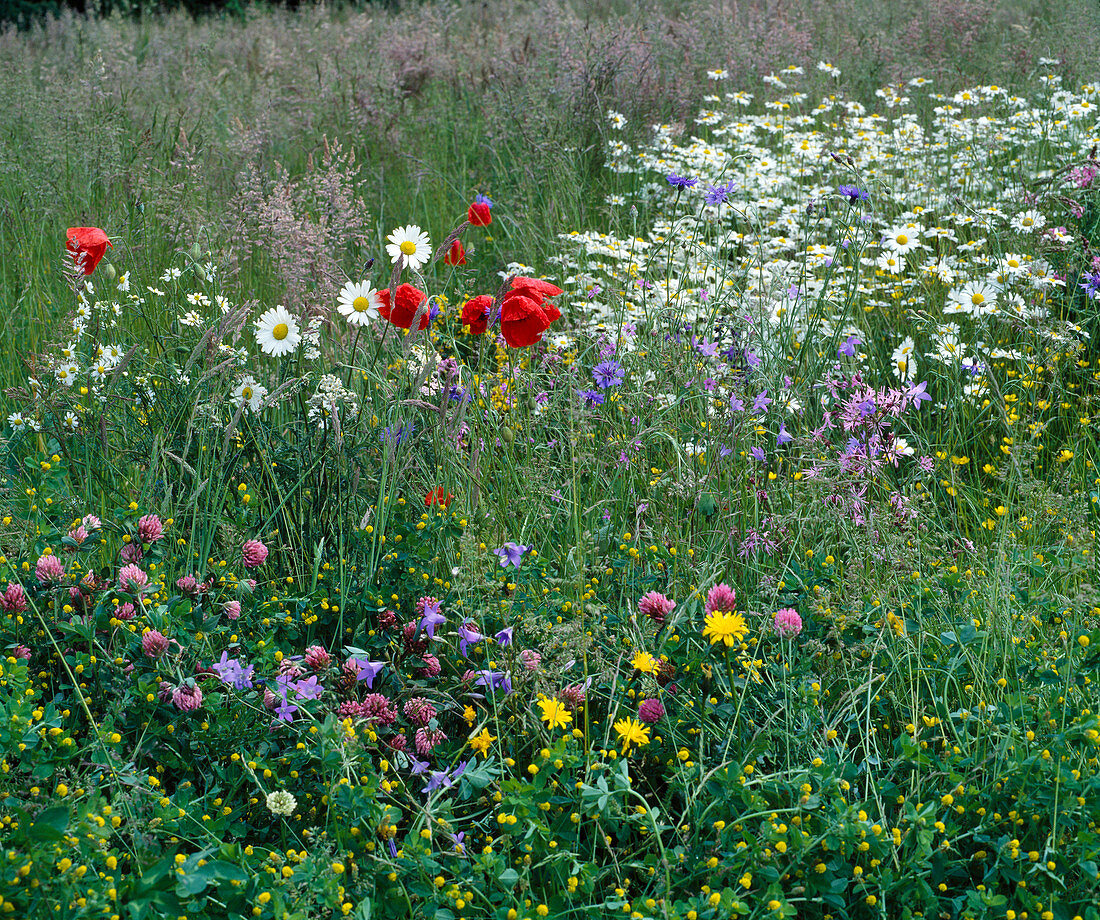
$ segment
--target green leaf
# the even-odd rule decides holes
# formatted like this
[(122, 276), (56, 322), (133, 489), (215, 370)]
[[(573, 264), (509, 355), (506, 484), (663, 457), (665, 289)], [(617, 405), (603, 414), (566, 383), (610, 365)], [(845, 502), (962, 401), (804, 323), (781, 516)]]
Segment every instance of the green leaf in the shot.
[(30, 838), (38, 840), (57, 840), (63, 837), (69, 821), (69, 809), (64, 806), (56, 806), (45, 810), (36, 817), (28, 832)]

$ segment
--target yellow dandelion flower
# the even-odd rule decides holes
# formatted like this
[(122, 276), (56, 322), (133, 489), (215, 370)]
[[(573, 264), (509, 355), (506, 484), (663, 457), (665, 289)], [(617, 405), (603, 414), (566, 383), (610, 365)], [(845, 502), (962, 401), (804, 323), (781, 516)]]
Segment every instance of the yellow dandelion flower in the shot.
[(709, 638), (712, 645), (721, 641), (730, 647), (743, 641), (748, 633), (748, 627), (742, 614), (729, 612), (715, 611), (706, 616), (705, 625), (703, 632), (704, 638)]
[(637, 746), (643, 746), (649, 743), (649, 728), (639, 721), (629, 717), (614, 723), (613, 727), (618, 734), (623, 745), (622, 754), (626, 755), (632, 745)]
[(541, 718), (551, 730), (558, 728), (564, 729), (572, 719), (572, 715), (560, 701), (555, 698), (551, 699), (540, 700), (538, 704), (542, 711)]

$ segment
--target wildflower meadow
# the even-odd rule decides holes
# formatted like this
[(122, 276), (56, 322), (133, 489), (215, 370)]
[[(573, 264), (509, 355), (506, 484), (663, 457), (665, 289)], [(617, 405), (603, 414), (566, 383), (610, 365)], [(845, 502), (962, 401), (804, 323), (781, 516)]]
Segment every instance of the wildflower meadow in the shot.
[[(1100, 920), (1100, 168), (1100, 74), (1051, 33), (1019, 31), (992, 2), (974, 23), (966, 6), (921, 0), (912, 23), (887, 53), (882, 12), (807, 32), (766, 3), (722, 11), (739, 29), (722, 38), (667, 2), (647, 5), (653, 32), (612, 6), (560, 7), (542, 32), (519, 3), (494, 25), (470, 5), (249, 11), (239, 18), (65, 16), (0, 35), (10, 110), (0, 116), (0, 290), (6, 302), (0, 422), (0, 917), (317, 920), (872, 918)], [(388, 82), (372, 87), (360, 37), (371, 31), (405, 50), (372, 58)], [(676, 22), (696, 29), (712, 60), (678, 57)], [(557, 49), (560, 66), (501, 37), (495, 28)]]

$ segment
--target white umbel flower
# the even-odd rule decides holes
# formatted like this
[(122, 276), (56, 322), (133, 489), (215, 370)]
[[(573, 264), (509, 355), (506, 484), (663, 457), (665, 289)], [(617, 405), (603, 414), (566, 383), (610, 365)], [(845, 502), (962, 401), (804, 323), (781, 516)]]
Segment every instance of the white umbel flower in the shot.
[(260, 316), (256, 323), (255, 332), (257, 343), (263, 352), (274, 357), (281, 357), (294, 351), (298, 346), (301, 340), (299, 323), (283, 305), (270, 309)]
[(377, 291), (366, 282), (358, 283), (349, 281), (340, 292), (338, 296), (338, 312), (345, 317), (350, 325), (364, 326), (377, 319), (382, 302)]
[(275, 815), (284, 817), (288, 817), (293, 814), (297, 806), (296, 798), (290, 793), (284, 790), (279, 790), (267, 794), (266, 799), (266, 805), (270, 812)]
[(389, 244), (385, 247), (392, 263), (396, 263), (402, 257), (406, 266), (413, 270), (418, 270), (432, 256), (429, 237), (416, 225), (407, 225), (396, 230), (387, 237)]

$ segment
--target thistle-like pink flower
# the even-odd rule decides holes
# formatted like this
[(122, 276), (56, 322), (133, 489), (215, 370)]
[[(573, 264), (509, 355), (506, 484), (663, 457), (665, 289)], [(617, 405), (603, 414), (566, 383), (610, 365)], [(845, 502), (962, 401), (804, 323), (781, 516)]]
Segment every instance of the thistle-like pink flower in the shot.
[(704, 608), (707, 615), (717, 612), (730, 613), (736, 610), (736, 595), (734, 589), (724, 583), (713, 586), (708, 593)]
[(405, 751), (407, 748), (407, 739), (405, 735), (397, 734), (388, 739), (388, 744), (393, 750), (400, 751)]
[(171, 702), (174, 693), (174, 689), (168, 681), (161, 681), (159, 685), (157, 695), (160, 702), (165, 703)]
[(774, 615), (773, 624), (776, 631), (783, 637), (795, 637), (802, 631), (803, 623), (799, 614), (793, 608), (785, 608), (780, 610)]
[(327, 651), (322, 646), (314, 645), (307, 648), (304, 657), (305, 664), (313, 670), (318, 671), (327, 667), (331, 662), (331, 657)]
[[(81, 525), (69, 530), (68, 537), (74, 541), (78, 547), (87, 539), (89, 535), (87, 530)], [(74, 551), (76, 547), (72, 547)]]
[(123, 546), (120, 552), (120, 559), (125, 563), (137, 563), (143, 558), (144, 553), (140, 544), (135, 542), (131, 542)]
[(644, 595), (639, 601), (638, 605), (639, 613), (650, 618), (660, 625), (664, 624), (668, 616), (676, 606), (675, 602), (671, 600), (661, 593), (652, 591)]
[(119, 585), (125, 590), (133, 592), (140, 592), (149, 584), (148, 576), (144, 571), (134, 564), (128, 564), (119, 571), (118, 578)]
[(141, 645), (143, 653), (148, 657), (154, 659), (162, 657), (167, 650), (170, 641), (161, 633), (157, 630), (150, 629), (142, 636)]
[(0, 608), (9, 613), (20, 613), (25, 612), (28, 608), (28, 600), (22, 585), (16, 582), (10, 582), (2, 595), (0, 595)]
[(665, 714), (665, 709), (660, 699), (644, 699), (639, 705), (638, 711), (639, 719), (643, 722), (651, 724), (655, 723), (661, 719)]
[(561, 702), (572, 710), (576, 710), (585, 703), (586, 693), (584, 686), (574, 684), (565, 687), (559, 692), (558, 697)]
[(415, 743), (417, 752), (422, 756), (430, 754), (433, 749), (447, 739), (446, 735), (441, 729), (431, 730), (424, 728), (419, 728), (415, 735)]
[(177, 588), (185, 594), (194, 597), (199, 593), (200, 585), (194, 575), (188, 574), (177, 579), (176, 584)]
[(362, 704), (356, 701), (345, 701), (340, 704), (337, 711), (340, 718), (357, 717), (362, 717), (363, 713), (362, 708)]
[(138, 535), (142, 544), (150, 545), (155, 543), (162, 539), (164, 535), (164, 527), (158, 516), (154, 514), (147, 514), (138, 520)]
[(264, 687), (264, 706), (269, 711), (275, 711), (281, 699), (278, 695), (276, 695), (270, 688)]
[(423, 666), (420, 670), (421, 676), (426, 677), (437, 677), (441, 672), (442, 668), (439, 659), (433, 655), (426, 654), (422, 658)]
[(222, 611), (229, 620), (235, 620), (239, 618), (241, 614), (241, 605), (239, 601), (231, 600), (222, 605)]
[(397, 620), (397, 616), (395, 612), (391, 610), (383, 610), (378, 616), (378, 626), (382, 629), (389, 629), (396, 625)]
[(250, 539), (243, 544), (242, 551), (242, 559), (245, 566), (250, 569), (259, 567), (265, 562), (268, 556), (268, 549), (259, 539)]
[(31, 650), (27, 647), (23, 645), (18, 645), (13, 651), (13, 656), (17, 659), (27, 660), (29, 661), (31, 657)]
[(406, 717), (416, 724), (423, 726), (427, 726), (432, 719), (436, 717), (437, 713), (430, 701), (422, 697), (417, 697), (409, 700), (404, 704), (403, 711)]
[(65, 573), (63, 564), (57, 557), (51, 554), (41, 556), (38, 560), (35, 567), (35, 573), (38, 580), (41, 584), (47, 584), (59, 581), (63, 578)]
[(115, 617), (121, 621), (128, 621), (134, 618), (136, 612), (133, 604), (128, 602), (118, 606), (115, 611)]
[(528, 649), (523, 649), (520, 654), (520, 658), (525, 669), (529, 672), (533, 672), (537, 671), (542, 659), (541, 654), (536, 651)]
[(188, 681), (176, 689), (173, 694), (172, 700), (175, 705), (180, 711), (187, 712), (194, 711), (201, 705), (203, 697), (201, 689), (197, 685), (192, 682)]
[(381, 694), (368, 694), (361, 703), (362, 716), (369, 721), (385, 726), (389, 726), (395, 722), (397, 717), (397, 709)]

